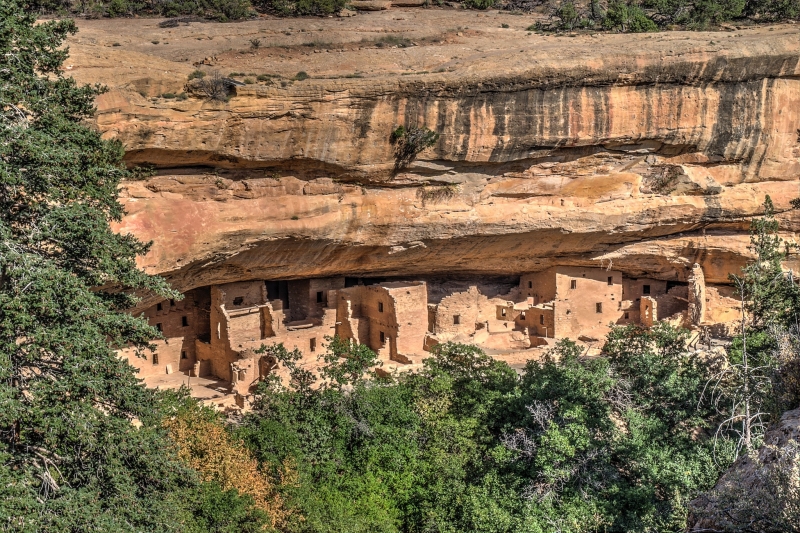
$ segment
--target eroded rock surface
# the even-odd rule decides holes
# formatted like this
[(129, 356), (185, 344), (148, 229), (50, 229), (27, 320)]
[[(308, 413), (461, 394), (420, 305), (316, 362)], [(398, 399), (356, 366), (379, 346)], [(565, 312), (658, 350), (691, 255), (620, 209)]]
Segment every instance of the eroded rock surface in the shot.
[[(239, 24), (192, 23), (174, 28), (159, 28), (156, 20), (85, 21), (71, 45), (71, 72), (80, 82), (105, 82), (110, 91), (98, 99), (97, 123), (106, 136), (123, 142), (131, 164), (153, 163), (159, 168), (157, 177), (125, 184), (124, 201), (129, 214), (119, 227), (155, 244), (142, 263), (149, 271), (165, 274), (180, 290), (247, 279), (289, 279), (332, 276), (517, 275), (559, 265), (613, 268), (628, 275), (686, 282), (697, 262), (708, 283), (722, 283), (746, 261), (749, 219), (760, 214), (765, 194), (774, 200), (786, 239), (794, 240), (800, 221), (788, 202), (799, 195), (800, 47), (794, 25), (727, 32), (672, 32), (648, 35), (541, 36), (524, 31), (529, 21), (508, 14), (396, 9), (341, 19), (261, 19)], [(237, 88), (227, 103), (192, 96), (183, 100), (158, 95), (184, 92), (188, 74), (198, 67), (209, 72), (281, 75)], [(390, 134), (399, 125), (431, 128), (441, 136), (407, 168), (396, 169)], [(311, 79), (292, 81), (298, 71), (308, 72)], [(264, 42), (257, 49), (249, 45), (254, 37)]]

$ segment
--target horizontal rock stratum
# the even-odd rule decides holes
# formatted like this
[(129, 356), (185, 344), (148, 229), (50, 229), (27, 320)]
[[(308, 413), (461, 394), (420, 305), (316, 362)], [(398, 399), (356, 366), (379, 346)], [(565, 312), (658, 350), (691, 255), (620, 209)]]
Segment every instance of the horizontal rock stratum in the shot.
[[(531, 20), (507, 14), (418, 9), (379, 12), (343, 19), (261, 19), (238, 24), (195, 23), (162, 29), (156, 20), (84, 21), (71, 43), (70, 71), (80, 82), (103, 82), (110, 90), (98, 99), (97, 125), (107, 137), (121, 140), (131, 165), (149, 163), (158, 166), (158, 176), (124, 184), (123, 199), (128, 215), (119, 227), (155, 244), (141, 265), (168, 277), (180, 289), (247, 279), (284, 279), (327, 276), (516, 275), (557, 265), (610, 266), (627, 274), (685, 281), (693, 262), (701, 264), (709, 283), (722, 283), (748, 259), (748, 221), (761, 213), (765, 194), (774, 200), (785, 238), (794, 241), (800, 220), (788, 202), (799, 195), (800, 47), (795, 26), (788, 25), (723, 32), (672, 32), (643, 35), (545, 36), (525, 31)], [(241, 73), (256, 83), (239, 85), (228, 102), (160, 97), (184, 91), (189, 74), (198, 66), (208, 73)], [(407, 168), (396, 169), (390, 133), (398, 126), (430, 128), (441, 136)], [(301, 70), (311, 78), (294, 81)]]

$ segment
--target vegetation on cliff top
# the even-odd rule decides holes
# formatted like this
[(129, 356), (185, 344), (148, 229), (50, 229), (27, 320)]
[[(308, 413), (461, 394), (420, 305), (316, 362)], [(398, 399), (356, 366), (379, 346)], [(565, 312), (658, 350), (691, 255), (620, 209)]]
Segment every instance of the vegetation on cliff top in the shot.
[[(644, 32), (673, 28), (699, 29), (731, 21), (773, 22), (797, 19), (800, 15), (800, 0), (565, 0), (537, 1), (515, 0), (461, 0), (462, 7), (481, 10), (494, 7), (518, 13), (527, 12), (546, 13), (550, 18), (550, 22), (533, 24), (529, 29), (533, 31), (590, 29), (595, 31)], [(119, 17), (141, 15), (169, 17), (194, 16), (223, 21), (246, 19), (261, 11), (281, 16), (317, 16), (334, 14), (347, 7), (349, 0), (30, 0), (29, 8), (46, 13), (55, 13), (94, 17)], [(431, 5), (444, 5), (442, 0), (432, 0)]]

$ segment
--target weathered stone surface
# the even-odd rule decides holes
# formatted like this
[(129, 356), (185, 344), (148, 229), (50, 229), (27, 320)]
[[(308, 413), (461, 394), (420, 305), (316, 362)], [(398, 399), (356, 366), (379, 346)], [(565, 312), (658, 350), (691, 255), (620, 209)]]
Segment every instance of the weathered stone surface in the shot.
[[(261, 20), (234, 25), (199, 24), (167, 30), (157, 28), (157, 21), (85, 21), (72, 45), (73, 74), (81, 81), (109, 83), (110, 91), (98, 99), (97, 124), (107, 137), (123, 141), (131, 164), (152, 163), (161, 168), (158, 178), (126, 184), (124, 202), (129, 214), (118, 228), (156, 242), (142, 264), (150, 271), (166, 274), (181, 289), (245, 279), (279, 279), (341, 275), (518, 274), (557, 265), (610, 266), (627, 274), (686, 281), (695, 262), (701, 266), (707, 283), (722, 283), (747, 260), (748, 220), (760, 213), (764, 195), (773, 197), (786, 238), (793, 240), (800, 221), (788, 202), (798, 196), (800, 100), (800, 46), (793, 26), (725, 32), (561, 38), (526, 34), (521, 19), (501, 14), (488, 20), (460, 11), (396, 9), (347, 19), (300, 19), (291, 33), (279, 21)], [(229, 102), (155, 98), (163, 92), (180, 92), (195, 64), (211, 70), (280, 74), (285, 80), (238, 87)], [(437, 143), (397, 173), (389, 135), (397, 125), (428, 127), (441, 134)], [(305, 44), (319, 37), (318, 28), (338, 47), (315, 54)], [(247, 41), (254, 36), (270, 39), (273, 45), (249, 51)], [(403, 48), (370, 45), (388, 34)], [(301, 69), (313, 77), (304, 81), (289, 81)], [(498, 19), (510, 21), (511, 29), (499, 29)], [(149, 44), (156, 35), (170, 44)], [(362, 77), (340, 78), (351, 71)]]

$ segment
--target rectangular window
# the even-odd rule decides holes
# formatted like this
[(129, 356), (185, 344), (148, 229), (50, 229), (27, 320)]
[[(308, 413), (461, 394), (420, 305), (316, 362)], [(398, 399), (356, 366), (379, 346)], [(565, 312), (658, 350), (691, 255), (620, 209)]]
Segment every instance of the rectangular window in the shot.
[(323, 293), (322, 291), (318, 291), (316, 294), (316, 299), (317, 303), (323, 303)]
[(528, 281), (528, 288), (532, 288), (532, 281)]
[(545, 321), (544, 319), (544, 315), (542, 313), (540, 316), (540, 325), (544, 325)]
[(624, 319), (629, 319), (629, 312), (625, 312), (624, 315)]
[(243, 297), (235, 297), (233, 300), (233, 305), (241, 305), (243, 302)]
[(384, 310), (383, 302), (378, 302), (378, 310), (379, 312), (383, 312)]
[(188, 327), (189, 325), (187, 316), (182, 316), (182, 327)]
[(610, 275), (607, 279), (607, 284), (610, 285), (608, 286), (613, 285), (613, 277), (611, 276)]
[(186, 351), (181, 351), (181, 359), (187, 359), (188, 356), (187, 355)]
[(175, 306), (175, 301), (174, 299), (170, 299), (170, 306)]
[(380, 343), (383, 344), (385, 343), (385, 334), (382, 330), (379, 334)]
[(310, 341), (310, 350), (311, 352), (315, 352), (316, 348), (316, 338), (311, 338)]
[(501, 311), (501, 316), (505, 317), (507, 313), (507, 311), (504, 307)]
[(460, 323), (460, 315), (453, 315), (453, 324), (455, 325), (459, 325)]
[(649, 295), (651, 292), (651, 288), (649, 284), (647, 285), (643, 285), (642, 288), (642, 293), (646, 295)]
[(520, 315), (520, 319), (523, 320), (525, 320), (526, 315), (525, 312), (522, 312)]
[(163, 306), (162, 303), (158, 303), (156, 306), (157, 311), (161, 311), (163, 310)]
[(602, 313), (602, 303), (596, 303), (596, 312), (598, 313)]
[(156, 323), (156, 328), (158, 331), (163, 333), (163, 330), (162, 323)]
[(577, 287), (577, 280), (571, 280), (570, 285), (570, 289), (576, 289)]
[(153, 353), (152, 359), (152, 363), (155, 365), (158, 364), (159, 360), (158, 359), (158, 355), (157, 353)]

